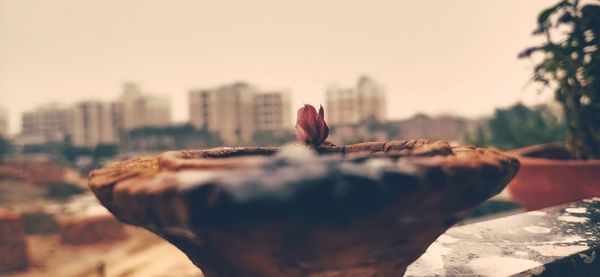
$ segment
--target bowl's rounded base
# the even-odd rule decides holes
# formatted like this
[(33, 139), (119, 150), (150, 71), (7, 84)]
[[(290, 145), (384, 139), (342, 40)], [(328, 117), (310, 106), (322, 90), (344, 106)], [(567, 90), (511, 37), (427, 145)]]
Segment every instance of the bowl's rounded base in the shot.
[(347, 222), (309, 224), (297, 222), (284, 222), (273, 224), (258, 224), (246, 226), (233, 230), (170, 230), (166, 229), (159, 231), (162, 236), (184, 251), (193, 262), (208, 276), (379, 276), (401, 276), (408, 266), (423, 253), (432, 242), (456, 221), (456, 217), (448, 219), (438, 218), (416, 219), (405, 214), (388, 211), (379, 216), (354, 220)]

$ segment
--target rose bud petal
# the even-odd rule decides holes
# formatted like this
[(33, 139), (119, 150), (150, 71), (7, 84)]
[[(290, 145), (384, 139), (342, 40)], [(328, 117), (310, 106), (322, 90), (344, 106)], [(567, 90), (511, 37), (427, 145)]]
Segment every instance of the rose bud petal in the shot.
[(319, 145), (323, 143), (325, 141), (329, 134), (329, 129), (325, 121), (325, 116), (323, 107), (320, 104), (319, 115), (318, 113), (319, 119), (316, 121), (319, 123), (320, 127), (320, 133), (321, 141), (319, 144)]
[(321, 145), (327, 138), (329, 133), (329, 129), (324, 119), (324, 111), (322, 105), (320, 108), (318, 113), (312, 105), (305, 104), (304, 107), (300, 108), (298, 111), (296, 127), (296, 134), (297, 140), (301, 143), (315, 147)]

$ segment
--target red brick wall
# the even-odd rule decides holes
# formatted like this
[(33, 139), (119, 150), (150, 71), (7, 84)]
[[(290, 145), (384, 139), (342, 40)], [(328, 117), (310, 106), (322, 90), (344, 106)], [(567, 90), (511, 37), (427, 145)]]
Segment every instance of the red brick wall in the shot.
[(25, 269), (29, 263), (29, 257), (22, 219), (20, 215), (6, 210), (0, 209), (0, 272), (1, 272)]
[(4, 163), (6, 167), (12, 168), (24, 172), (29, 180), (37, 184), (45, 185), (46, 184), (64, 182), (67, 169), (66, 167), (58, 164), (50, 160), (36, 159), (18, 159), (6, 160)]
[(60, 232), (61, 242), (65, 244), (80, 245), (119, 240), (126, 238), (125, 226), (119, 222), (111, 215), (104, 215), (85, 218), (64, 220), (60, 224)]
[(0, 179), (25, 179), (27, 178), (27, 174), (26, 172), (22, 170), (4, 166), (0, 166)]

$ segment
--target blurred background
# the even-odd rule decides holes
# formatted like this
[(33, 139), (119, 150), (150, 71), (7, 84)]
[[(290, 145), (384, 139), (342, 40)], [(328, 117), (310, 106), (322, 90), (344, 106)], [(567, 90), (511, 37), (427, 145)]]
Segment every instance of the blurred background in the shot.
[[(0, 252), (0, 269), (8, 276), (173, 276), (197, 276), (200, 272), (175, 248), (146, 231), (118, 224), (87, 190), (86, 179), (89, 171), (112, 161), (175, 149), (246, 145), (280, 145), (294, 140), (295, 111), (304, 104), (323, 105), (331, 132), (329, 141), (338, 144), (377, 140), (424, 138), (508, 149), (564, 140), (566, 131), (563, 113), (552, 94), (531, 83), (534, 61), (516, 58), (519, 52), (542, 41), (531, 35), (539, 12), (556, 1), (486, 1), (466, 0), (444, 1), (171, 1), (56, 1), (0, 0), (0, 221), (10, 228), (23, 224), (25, 233), (9, 232), (10, 236), (23, 237), (26, 244), (16, 244), (9, 253)], [(503, 200), (498, 206), (488, 206), (475, 215), (517, 207)]]

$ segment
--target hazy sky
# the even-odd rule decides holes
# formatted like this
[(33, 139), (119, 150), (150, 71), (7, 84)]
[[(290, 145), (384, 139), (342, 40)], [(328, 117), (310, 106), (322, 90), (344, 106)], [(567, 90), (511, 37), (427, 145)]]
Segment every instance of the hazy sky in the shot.
[(55, 0), (51, 1), (17, 0), (0, 0), (0, 104), (9, 110), (12, 133), (20, 131), (20, 113), (46, 102), (71, 102), (90, 99), (108, 100), (117, 98), (121, 91), (121, 83), (126, 80), (138, 81), (148, 91), (171, 96), (175, 121), (184, 121), (188, 119), (187, 92), (192, 88), (211, 87), (238, 80), (246, 80), (263, 89), (285, 88), (292, 91), (294, 109), (304, 103), (324, 103), (324, 91), (329, 85), (352, 86), (360, 74), (370, 75), (385, 87), (388, 95), (388, 113), (391, 118), (407, 117), (417, 112), (438, 113), (454, 113), (470, 116), (490, 114), (494, 107), (505, 106), (520, 100), (533, 104), (548, 99), (548, 95), (538, 95), (536, 85), (526, 85), (531, 74), (532, 62), (515, 58), (519, 51), (537, 41), (530, 36), (538, 11), (556, 1), (529, 0), (375, 1), (322, 0), (312, 1), (257, 0), (220, 1), (105, 1)]

